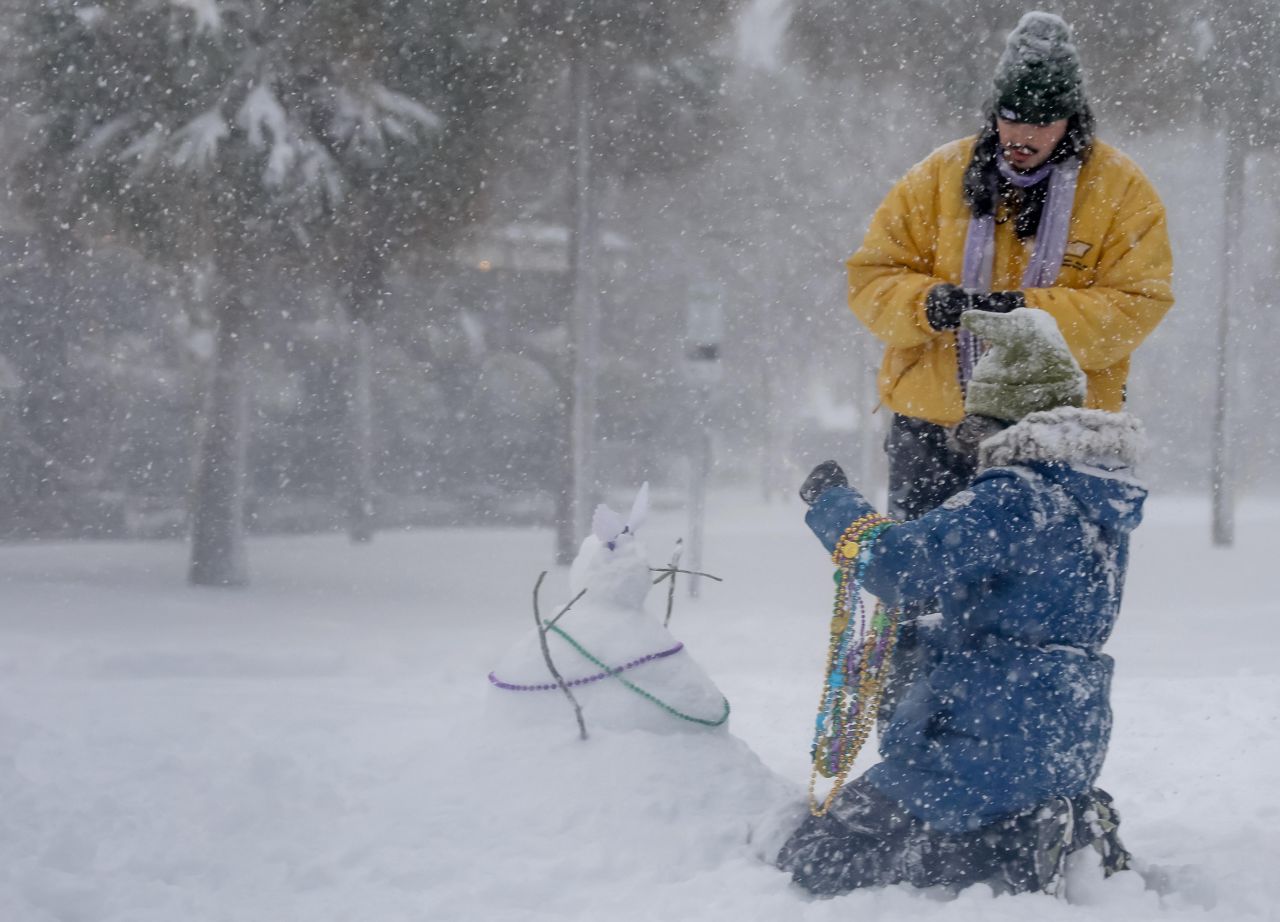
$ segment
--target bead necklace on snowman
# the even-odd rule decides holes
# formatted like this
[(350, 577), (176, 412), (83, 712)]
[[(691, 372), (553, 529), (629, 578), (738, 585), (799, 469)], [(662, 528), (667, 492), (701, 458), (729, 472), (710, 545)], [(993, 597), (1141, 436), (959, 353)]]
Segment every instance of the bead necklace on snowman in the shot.
[[(576, 689), (587, 717), (593, 725), (617, 729), (638, 728), (667, 731), (679, 726), (716, 728), (728, 723), (730, 704), (681, 643), (643, 607), (654, 579), (637, 532), (649, 513), (648, 483), (641, 487), (626, 518), (602, 503), (593, 513), (592, 532), (583, 541), (569, 573), (571, 598), (577, 599), (561, 616), (543, 625), (551, 657), (563, 675), (564, 686)], [(488, 675), (492, 686), (503, 693), (528, 693), (525, 697), (552, 701), (560, 683), (548, 680), (548, 665), (538, 646), (525, 640)]]

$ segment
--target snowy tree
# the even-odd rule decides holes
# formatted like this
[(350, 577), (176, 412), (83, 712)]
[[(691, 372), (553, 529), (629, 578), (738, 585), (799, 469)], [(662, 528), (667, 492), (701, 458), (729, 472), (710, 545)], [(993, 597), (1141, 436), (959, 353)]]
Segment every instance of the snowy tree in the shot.
[[(570, 463), (557, 492), (557, 554), (562, 563), (571, 560), (586, 529), (599, 485), (594, 467), (596, 398), (600, 341), (598, 292), (610, 288), (609, 280), (599, 278), (596, 262), (602, 187), (611, 181), (680, 169), (705, 159), (714, 143), (720, 106), (720, 74), (712, 49), (733, 7), (731, 0), (696, 3), (668, 0), (640, 4), (624, 1), (549, 0), (514, 4), (531, 116), (523, 128), (530, 139), (559, 138), (552, 150), (571, 151), (564, 187), (572, 239), (570, 248), (572, 356), (565, 443)], [(546, 171), (559, 172), (559, 164), (544, 157), (539, 181), (546, 190)]]
[[(1255, 229), (1245, 227), (1246, 185), (1250, 154), (1280, 147), (1280, 82), (1271, 63), (1280, 52), (1280, 27), (1276, 20), (1276, 5), (1268, 0), (1252, 0), (1213, 10), (1198, 20), (1200, 44), (1198, 56), (1204, 64), (1206, 114), (1223, 139), (1222, 188), (1222, 248), (1218, 263), (1219, 276), (1210, 475), (1213, 510), (1211, 532), (1215, 546), (1233, 545), (1237, 441), (1244, 428), (1238, 423), (1233, 394), (1247, 392), (1238, 379), (1249, 373), (1248, 350), (1236, 342), (1246, 330), (1257, 340), (1258, 318), (1274, 313), (1270, 300), (1252, 285), (1247, 264), (1249, 236)], [(1267, 349), (1262, 362), (1268, 370), (1274, 363)]]
[[(248, 580), (242, 537), (246, 440), (244, 359), (269, 296), (266, 279), (282, 266), (327, 273), (348, 292), (360, 370), (353, 375), (353, 428), (368, 440), (368, 351), (365, 321), (377, 303), (386, 259), (413, 238), (447, 239), (470, 219), (482, 178), (483, 124), (500, 82), (495, 55), (504, 35), (491, 23), (473, 21), (463, 0), (388, 0), (356, 6), (335, 0), (234, 3), (217, 0), (124, 0), (95, 4), (65, 0), (33, 0), (25, 10), (19, 33), (22, 52), (14, 95), (26, 107), (31, 131), (21, 172), (25, 203), (39, 219), (54, 255), (80, 237), (121, 238), (197, 283), (216, 328), (216, 343), (192, 513), (191, 582), (232, 586)], [(357, 533), (369, 502), (368, 441), (353, 453)]]

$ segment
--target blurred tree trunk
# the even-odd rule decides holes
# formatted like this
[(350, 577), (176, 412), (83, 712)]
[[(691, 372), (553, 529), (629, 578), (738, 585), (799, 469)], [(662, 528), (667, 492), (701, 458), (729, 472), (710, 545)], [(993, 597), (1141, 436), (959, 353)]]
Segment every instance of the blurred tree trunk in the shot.
[(248, 313), (240, 290), (228, 285), (218, 303), (216, 344), (206, 399), (206, 417), (193, 498), (193, 523), (189, 581), (192, 585), (219, 586), (241, 586), (249, 583), (244, 533), (244, 504), (248, 437), (247, 386), (245, 380), (245, 358), (247, 350)]
[(1232, 313), (1242, 305), (1238, 301), (1239, 275), (1243, 269), (1241, 230), (1245, 199), (1244, 190), (1246, 162), (1244, 140), (1228, 130), (1225, 135), (1222, 256), (1219, 264), (1220, 284), (1216, 346), (1216, 377), (1211, 464), (1212, 538), (1215, 546), (1230, 547), (1234, 540), (1234, 491), (1231, 447), (1234, 443), (1230, 412), (1231, 383), (1234, 377), (1234, 346), (1232, 332)]
[(350, 336), (347, 402), (348, 475), (347, 524), (350, 541), (363, 544), (372, 541), (376, 529), (374, 473), (373, 389), (373, 339), (370, 323), (382, 296), (386, 267), (386, 256), (369, 246), (351, 283), (348, 310)]
[(21, 360), (24, 382), (21, 418), (25, 431), (40, 454), (39, 476), (22, 488), (31, 496), (47, 500), (56, 495), (60, 486), (56, 466), (48, 464), (49, 459), (65, 458), (66, 421), (71, 385), (67, 374), (68, 331), (77, 318), (72, 265), (76, 245), (72, 234), (62, 228), (56, 216), (37, 223), (37, 237), (45, 264), (44, 293), (34, 300), (22, 320)]
[(886, 427), (890, 424), (892, 413), (886, 408), (880, 413), (882, 408), (878, 382), (882, 345), (868, 332), (864, 331), (856, 337), (855, 357), (857, 423), (859, 487), (877, 508), (888, 508), (888, 458), (885, 448)]
[(595, 38), (589, 15), (576, 18), (579, 39), (572, 46), (569, 77), (575, 127), (571, 158), (572, 221), (570, 247), (571, 321), (573, 369), (568, 411), (570, 419), (569, 447), (570, 489), (560, 491), (557, 506), (556, 554), (558, 563), (571, 563), (579, 543), (589, 530), (595, 491), (595, 461), (596, 367), (599, 335), (596, 254), (599, 224), (593, 164)]
[(563, 401), (558, 434), (558, 442), (561, 448), (561, 462), (554, 498), (555, 534), (555, 559), (558, 564), (570, 564), (576, 555), (580, 539), (575, 540), (574, 517), (575, 471), (572, 461), (573, 455), (573, 408), (572, 375), (562, 382)]
[(763, 354), (773, 344), (761, 341), (761, 354), (758, 366), (761, 370), (763, 404), (760, 408), (764, 431), (760, 450), (761, 475), (760, 479), (762, 498), (770, 504), (787, 495), (788, 475), (795, 472), (789, 471), (787, 462), (791, 455), (788, 437), (790, 426), (781, 406), (782, 383), (778, 372)]

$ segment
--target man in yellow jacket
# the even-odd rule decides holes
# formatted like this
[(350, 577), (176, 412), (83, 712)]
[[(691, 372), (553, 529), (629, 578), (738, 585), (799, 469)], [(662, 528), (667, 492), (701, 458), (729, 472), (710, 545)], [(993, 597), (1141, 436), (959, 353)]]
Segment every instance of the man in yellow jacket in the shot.
[(1172, 305), (1172, 263), (1163, 205), (1141, 170), (1122, 153), (1093, 137), (1094, 124), (1069, 26), (1055, 15), (1037, 12), (1025, 15), (1010, 36), (996, 71), (986, 124), (979, 135), (944, 145), (908, 172), (876, 211), (862, 246), (847, 262), (850, 308), (886, 346), (878, 383), (882, 402), (895, 414), (888, 442), (891, 505), (897, 518), (917, 518), (965, 487), (973, 474), (972, 454), (961, 449), (952, 428), (962, 420), (965, 386), (983, 345), (959, 326), (965, 310), (1007, 311), (1027, 305), (1051, 313), (1088, 379), (1087, 408), (1121, 410), (1131, 354)]

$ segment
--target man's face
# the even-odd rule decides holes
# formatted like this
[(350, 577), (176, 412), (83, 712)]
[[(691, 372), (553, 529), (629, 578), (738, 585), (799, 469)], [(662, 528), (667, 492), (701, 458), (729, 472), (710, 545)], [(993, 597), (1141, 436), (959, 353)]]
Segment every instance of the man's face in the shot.
[(1065, 135), (1068, 124), (1067, 118), (1041, 125), (1010, 121), (997, 117), (997, 126), (1000, 145), (1003, 149), (1006, 161), (1016, 169), (1024, 172), (1034, 170), (1045, 162)]

